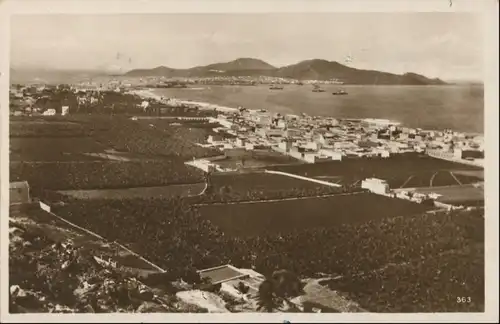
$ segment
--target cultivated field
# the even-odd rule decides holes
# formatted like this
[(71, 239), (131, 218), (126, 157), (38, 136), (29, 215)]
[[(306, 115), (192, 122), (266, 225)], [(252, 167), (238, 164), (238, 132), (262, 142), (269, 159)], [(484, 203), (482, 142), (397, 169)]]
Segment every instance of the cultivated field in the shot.
[(214, 174), (210, 177), (210, 184), (204, 196), (197, 197), (198, 199), (192, 203), (228, 202), (243, 201), (250, 201), (287, 198), (296, 197), (306, 197), (337, 194), (345, 192), (344, 188), (329, 187), (325, 185), (280, 175), (258, 172), (250, 172), (242, 173), (230, 172), (232, 173)]
[(76, 137), (89, 135), (89, 134), (82, 125), (67, 120), (55, 119), (45, 119), (27, 118), (23, 119), (11, 117), (10, 123), (9, 134), (11, 138), (37, 137)]
[(203, 183), (199, 183), (197, 184), (184, 184), (155, 187), (126, 188), (122, 189), (106, 189), (84, 190), (71, 190), (59, 191), (57, 192), (75, 199), (120, 199), (143, 198), (151, 198), (160, 199), (164, 198), (185, 197), (200, 195), (204, 190), (207, 184)]
[(200, 207), (200, 213), (229, 235), (243, 236), (261, 235), (275, 233), (283, 233), (311, 228), (319, 228), (336, 226), (346, 223), (361, 223), (387, 217), (410, 215), (426, 211), (429, 207), (398, 199), (394, 199), (368, 193), (356, 193), (354, 194), (347, 194), (330, 197), (312, 198), (270, 202), (234, 204), (228, 205), (208, 205)]
[(84, 153), (104, 153), (106, 147), (100, 144), (91, 138), (87, 137), (59, 137), (10, 137), (10, 161), (75, 161), (98, 160), (103, 160), (105, 159), (87, 155)]
[(61, 162), (37, 164), (26, 162), (10, 164), (10, 181), (17, 181), (27, 180), (34, 191), (38, 193), (43, 189), (62, 190), (95, 189), (110, 189), (138, 187), (163, 186), (173, 184), (190, 184), (203, 182), (204, 176), (201, 170), (187, 167), (182, 161), (170, 160), (162, 161), (133, 161), (129, 162), (107, 161), (96, 161), (80, 163), (67, 163)]
[(163, 130), (159, 130), (146, 124), (133, 121), (124, 116), (88, 115), (73, 115), (62, 117), (16, 117), (11, 121), (10, 176), (12, 181), (26, 180), (30, 183), (34, 194), (41, 194), (43, 190), (50, 189), (64, 190), (105, 189), (152, 186), (163, 186), (173, 184), (190, 184), (203, 182), (203, 171), (184, 165), (185, 160), (195, 157), (214, 155), (214, 151), (194, 145), (191, 140), (189, 128), (181, 127)]
[(478, 171), (470, 170), (457, 170), (452, 172), (458, 177), (459, 176), (467, 176), (476, 177), (484, 180), (484, 170), (476, 170)]
[(466, 173), (462, 173), (459, 171), (481, 171), (482, 169), (476, 167), (468, 166), (411, 153), (396, 156), (386, 159), (363, 158), (357, 159), (348, 159), (341, 161), (326, 162), (317, 164), (309, 164), (290, 166), (284, 166), (270, 167), (269, 169), (302, 175), (346, 185), (360, 185), (360, 181), (366, 178), (373, 177), (384, 179), (388, 182), (391, 188), (433, 186), (437, 186), (474, 183), (482, 180), (476, 174)]
[(303, 164), (303, 162), (289, 156), (284, 155), (273, 151), (267, 151), (264, 150), (260, 151), (250, 151), (248, 156), (244, 157), (243, 159), (240, 157), (227, 157), (226, 159), (214, 161), (214, 163), (224, 168), (239, 169), (264, 168), (269, 166), (278, 165), (296, 165)]

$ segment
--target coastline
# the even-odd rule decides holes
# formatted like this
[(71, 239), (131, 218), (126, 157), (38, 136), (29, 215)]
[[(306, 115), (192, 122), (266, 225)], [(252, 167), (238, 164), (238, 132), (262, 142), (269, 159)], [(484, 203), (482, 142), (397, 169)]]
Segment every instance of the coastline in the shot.
[(153, 99), (158, 101), (172, 104), (177, 105), (183, 105), (181, 104), (190, 105), (194, 105), (201, 109), (212, 110), (214, 109), (218, 111), (225, 112), (237, 112), (238, 108), (222, 106), (220, 105), (203, 102), (200, 102), (182, 99), (171, 98), (167, 99), (163, 99), (164, 97), (157, 94), (151, 89), (145, 89), (141, 90), (134, 90), (130, 92), (142, 98), (147, 99)]
[[(137, 95), (145, 99), (153, 99), (161, 102), (170, 104), (175, 105), (193, 105), (201, 109), (210, 110), (214, 110), (224, 113), (229, 113), (236, 112), (240, 109), (206, 102), (195, 101), (186, 99), (170, 98), (165, 99), (164, 96), (159, 95), (154, 92), (155, 89), (147, 88), (148, 89), (134, 90), (128, 92)], [(484, 136), (484, 133), (475, 131), (462, 131), (459, 133), (470, 135), (475, 137), (479, 137)], [(344, 118), (342, 119), (359, 121), (368, 120), (382, 120), (379, 118)], [(392, 119), (390, 121), (399, 126), (404, 126), (404, 123), (398, 120)], [(421, 129), (428, 132), (432, 132), (441, 131), (438, 129), (426, 129)], [(252, 109), (246, 108), (253, 113), (257, 112), (257, 109)], [(295, 114), (287, 114), (285, 115), (299, 117), (299, 115)]]

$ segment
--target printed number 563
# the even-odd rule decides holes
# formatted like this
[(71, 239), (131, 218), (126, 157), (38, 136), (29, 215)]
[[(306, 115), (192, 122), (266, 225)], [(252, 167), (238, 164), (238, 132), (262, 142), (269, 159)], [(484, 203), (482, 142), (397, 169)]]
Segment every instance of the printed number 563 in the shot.
[(471, 301), (471, 297), (457, 297), (457, 303), (470, 303)]

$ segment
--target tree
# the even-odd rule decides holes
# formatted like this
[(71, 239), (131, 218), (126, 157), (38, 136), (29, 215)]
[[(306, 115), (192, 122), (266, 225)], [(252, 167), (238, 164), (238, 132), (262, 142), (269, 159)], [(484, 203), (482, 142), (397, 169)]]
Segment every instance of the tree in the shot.
[(303, 286), (298, 277), (291, 271), (284, 269), (273, 272), (272, 276), (263, 281), (259, 287), (258, 297), (258, 306), (257, 310), (265, 309), (268, 313), (274, 310), (279, 309), (284, 301), (292, 308), (296, 309), (295, 305), (290, 302), (288, 298), (297, 296), (301, 294)]
[(274, 293), (274, 284), (272, 280), (267, 279), (261, 283), (259, 287), (258, 298), (258, 303), (257, 311), (264, 309), (268, 312), (272, 312), (274, 310), (279, 308), (279, 304), (277, 298)]

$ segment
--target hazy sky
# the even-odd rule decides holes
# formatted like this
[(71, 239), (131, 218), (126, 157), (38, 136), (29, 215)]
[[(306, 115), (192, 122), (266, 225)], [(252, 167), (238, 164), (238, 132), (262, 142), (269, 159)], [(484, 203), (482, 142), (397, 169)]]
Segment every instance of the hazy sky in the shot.
[(150, 68), (162, 65), (175, 68), (186, 68), (231, 60), (241, 57), (259, 58), (276, 66), (293, 64), (306, 59), (318, 58), (345, 63), (345, 59), (349, 54), (353, 58), (349, 66), (365, 69), (374, 69), (396, 73), (403, 73), (409, 71), (446, 79), (482, 79), (483, 44), (480, 17), (470, 13), (328, 13), (308, 14), (148, 14), (126, 15), (73, 15), (13, 16), (11, 27), (11, 61), (13, 67), (46, 67), (68, 69), (120, 68), (124, 71), (135, 68)]

